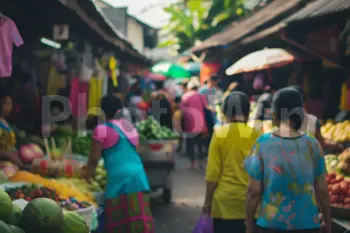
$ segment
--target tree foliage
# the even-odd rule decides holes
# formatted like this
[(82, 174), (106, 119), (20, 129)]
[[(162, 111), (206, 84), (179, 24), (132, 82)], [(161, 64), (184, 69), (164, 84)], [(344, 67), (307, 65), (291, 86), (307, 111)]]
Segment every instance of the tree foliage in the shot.
[(246, 15), (247, 11), (244, 7), (244, 0), (183, 0), (170, 5), (163, 10), (171, 15), (170, 19), (168, 24), (162, 29), (162, 33), (168, 35), (167, 41), (163, 41), (158, 45), (161, 47), (166, 47), (173, 46), (178, 52), (182, 52), (193, 46), (198, 42), (202, 41), (219, 32), (229, 25), (232, 21), (236, 20)]

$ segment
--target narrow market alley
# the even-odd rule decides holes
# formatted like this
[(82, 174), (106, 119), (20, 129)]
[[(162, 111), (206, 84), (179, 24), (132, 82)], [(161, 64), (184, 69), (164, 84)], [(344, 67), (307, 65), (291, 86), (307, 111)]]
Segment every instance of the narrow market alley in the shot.
[(188, 170), (188, 160), (184, 157), (176, 156), (176, 168), (174, 172), (173, 195), (173, 204), (169, 205), (164, 205), (156, 203), (153, 204), (154, 208), (152, 209), (155, 220), (155, 233), (168, 233), (191, 232), (201, 213), (201, 209), (204, 199), (205, 189), (204, 170)]

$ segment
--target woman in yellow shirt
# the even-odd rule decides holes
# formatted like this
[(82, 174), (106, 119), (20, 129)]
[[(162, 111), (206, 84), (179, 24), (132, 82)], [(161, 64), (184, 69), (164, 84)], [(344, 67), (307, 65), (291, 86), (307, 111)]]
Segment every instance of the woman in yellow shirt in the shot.
[(259, 136), (259, 132), (247, 124), (250, 108), (248, 96), (242, 92), (234, 91), (224, 99), (222, 110), (227, 120), (227, 124), (216, 127), (210, 143), (208, 163), (206, 173), (206, 178), (207, 184), (205, 201), (202, 212), (210, 214), (213, 219), (214, 229), (214, 233), (230, 233), (234, 232), (241, 233), (245, 233), (245, 197), (248, 184), (248, 175), (243, 166), (244, 161)]

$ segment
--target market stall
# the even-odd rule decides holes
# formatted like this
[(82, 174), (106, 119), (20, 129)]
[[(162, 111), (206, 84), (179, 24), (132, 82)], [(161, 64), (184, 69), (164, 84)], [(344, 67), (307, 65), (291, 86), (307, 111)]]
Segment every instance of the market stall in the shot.
[(349, 181), (350, 173), (350, 147), (338, 155), (329, 154), (325, 156), (327, 170), (328, 174), (326, 178), (328, 185), (329, 193), (331, 200), (332, 215), (335, 226), (334, 232), (344, 232), (344, 228), (347, 233), (350, 229), (350, 191), (350, 179)]

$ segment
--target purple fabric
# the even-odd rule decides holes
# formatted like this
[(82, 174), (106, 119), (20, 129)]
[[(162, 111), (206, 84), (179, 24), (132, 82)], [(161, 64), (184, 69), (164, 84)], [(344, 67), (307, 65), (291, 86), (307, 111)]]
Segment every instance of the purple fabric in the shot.
[(253, 88), (256, 90), (263, 90), (264, 86), (264, 78), (263, 74), (258, 74), (255, 78), (253, 82)]
[(193, 233), (213, 233), (213, 226), (212, 219), (208, 216), (202, 215), (192, 232)]

